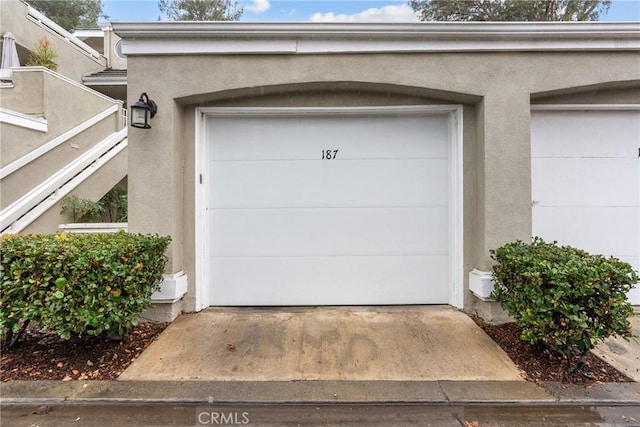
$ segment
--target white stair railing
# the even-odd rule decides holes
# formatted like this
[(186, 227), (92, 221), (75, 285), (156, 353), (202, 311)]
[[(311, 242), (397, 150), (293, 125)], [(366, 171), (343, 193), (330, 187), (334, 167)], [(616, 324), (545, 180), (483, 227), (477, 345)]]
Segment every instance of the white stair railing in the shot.
[(79, 125), (65, 132), (52, 140), (28, 153), (4, 167), (0, 169), (0, 179), (2, 179), (14, 172), (25, 166), (34, 160), (45, 154), (92, 126), (108, 117), (118, 111), (119, 105), (116, 104), (111, 106), (105, 110), (92, 117)]
[(27, 6), (27, 19), (69, 44), (85, 55), (94, 59), (95, 60), (99, 60), (102, 56), (100, 53), (70, 33), (62, 27), (31, 6)]
[[(0, 123), (4, 123), (40, 132), (48, 132), (48, 124), (46, 119), (33, 115), (24, 114), (16, 111), (0, 107)], [(2, 172), (0, 171), (0, 177)]]
[(11, 234), (20, 232), (63, 198), (101, 167), (127, 147), (128, 142), (127, 136), (127, 128), (114, 133), (68, 164), (32, 190), (0, 212), (0, 232), (4, 234)]

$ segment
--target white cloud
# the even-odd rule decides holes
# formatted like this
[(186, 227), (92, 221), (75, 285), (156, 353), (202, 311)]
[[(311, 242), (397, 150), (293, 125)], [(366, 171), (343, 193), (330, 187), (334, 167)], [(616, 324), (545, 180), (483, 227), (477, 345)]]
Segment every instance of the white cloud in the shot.
[(390, 5), (377, 8), (370, 8), (358, 13), (349, 15), (343, 14), (334, 14), (333, 12), (323, 13), (315, 13), (308, 20), (315, 22), (404, 22), (416, 22), (420, 20), (408, 4), (401, 5)]
[(253, 0), (252, 4), (245, 7), (243, 9), (249, 12), (258, 14), (263, 13), (269, 10), (271, 7), (269, 0)]

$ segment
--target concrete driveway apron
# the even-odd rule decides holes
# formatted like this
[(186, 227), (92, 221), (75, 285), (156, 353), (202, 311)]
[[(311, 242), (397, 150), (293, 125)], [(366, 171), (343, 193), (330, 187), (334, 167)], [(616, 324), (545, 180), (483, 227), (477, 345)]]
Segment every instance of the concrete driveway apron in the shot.
[(390, 380), (515, 381), (522, 380), (519, 370), (502, 350), (465, 314), (448, 306), (397, 306), (389, 307), (214, 308), (180, 316), (159, 337), (118, 379), (124, 381), (137, 380), (272, 381), (309, 380), (344, 380), (361, 381)]

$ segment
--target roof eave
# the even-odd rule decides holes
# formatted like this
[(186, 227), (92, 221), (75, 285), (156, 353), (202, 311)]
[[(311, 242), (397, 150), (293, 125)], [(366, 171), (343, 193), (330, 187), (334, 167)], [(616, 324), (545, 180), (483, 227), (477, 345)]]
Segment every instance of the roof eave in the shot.
[(640, 50), (640, 22), (614, 23), (588, 22), (454, 22), (388, 23), (299, 23), (191, 22), (116, 22), (112, 24), (115, 32), (123, 38), (123, 53), (129, 55), (216, 54), (269, 54), (399, 52), (522, 51)]
[(244, 22), (168, 21), (154, 22), (113, 22), (112, 26), (115, 32), (122, 37), (191, 37), (195, 36), (220, 37), (248, 37), (253, 38), (286, 36), (291, 37), (321, 37), (396, 38), (450, 37), (454, 38), (477, 37), (556, 37), (561, 38), (584, 37), (627, 37), (636, 38), (640, 37), (640, 22), (430, 22), (408, 23), (324, 23), (302, 22), (268, 22), (248, 23)]

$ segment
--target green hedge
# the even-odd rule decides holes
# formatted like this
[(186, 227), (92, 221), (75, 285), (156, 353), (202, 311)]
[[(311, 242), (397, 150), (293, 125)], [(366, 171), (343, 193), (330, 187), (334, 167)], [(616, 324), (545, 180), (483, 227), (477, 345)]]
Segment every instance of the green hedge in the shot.
[(159, 286), (167, 259), (165, 253), (170, 241), (169, 237), (129, 234), (120, 232), (113, 234), (12, 235), (2, 237), (2, 256), (0, 270), (0, 329), (4, 338), (18, 331), (30, 321), (36, 322), (45, 329), (54, 331), (66, 340), (73, 333), (120, 335), (137, 322), (137, 317), (150, 303), (150, 296)]
[(628, 316), (633, 315), (633, 309), (626, 299), (626, 294), (640, 279), (629, 264), (612, 257), (606, 258), (600, 255), (591, 255), (584, 251), (568, 246), (558, 246), (556, 242), (548, 243), (539, 238), (534, 238), (532, 243), (512, 242), (490, 253), (497, 264), (492, 268), (496, 286), (492, 295), (513, 318), (522, 331), (521, 339), (534, 344), (541, 344), (560, 354), (567, 356), (583, 355), (609, 336), (614, 334), (627, 338), (632, 337)]

